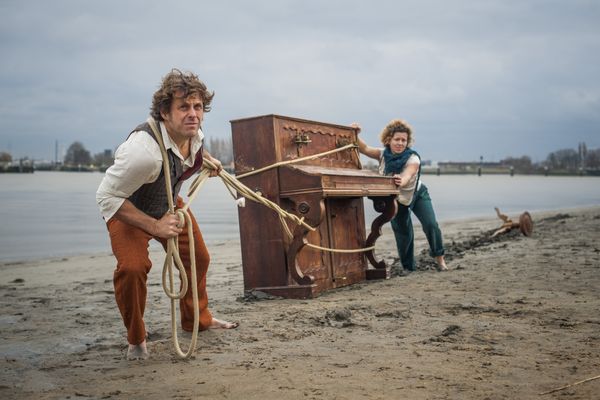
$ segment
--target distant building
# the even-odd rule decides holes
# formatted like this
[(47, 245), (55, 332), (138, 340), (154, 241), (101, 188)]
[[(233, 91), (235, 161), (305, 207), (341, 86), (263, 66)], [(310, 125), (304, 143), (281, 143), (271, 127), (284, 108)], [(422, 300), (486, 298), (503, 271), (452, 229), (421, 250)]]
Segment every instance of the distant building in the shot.
[(469, 162), (455, 162), (449, 161), (443, 162), (441, 161), (437, 163), (439, 168), (442, 170), (450, 170), (462, 172), (472, 172), (477, 171), (479, 167), (486, 169), (494, 169), (507, 167), (500, 162), (475, 162), (477, 161)]
[(0, 163), (0, 172), (6, 172), (29, 173), (34, 173), (34, 168), (33, 161), (27, 158), (22, 158), (17, 161), (14, 161), (6, 163)]

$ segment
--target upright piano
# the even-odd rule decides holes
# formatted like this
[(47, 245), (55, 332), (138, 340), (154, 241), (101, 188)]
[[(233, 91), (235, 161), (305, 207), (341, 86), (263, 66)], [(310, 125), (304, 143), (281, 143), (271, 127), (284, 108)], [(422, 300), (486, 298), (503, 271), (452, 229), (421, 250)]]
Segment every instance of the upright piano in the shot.
[[(383, 260), (376, 260), (373, 250), (358, 252), (334, 252), (320, 249), (352, 250), (372, 247), (381, 233), (381, 226), (392, 218), (397, 211), (395, 199), (398, 190), (392, 179), (362, 168), (357, 148), (349, 148), (313, 159), (282, 165), (253, 174), (249, 173), (277, 163), (311, 156), (356, 143), (356, 130), (352, 127), (276, 115), (265, 115), (231, 121), (235, 171), (245, 185), (277, 204), (285, 210), (303, 219), (314, 231), (290, 221), (286, 223), (294, 236), (288, 237), (276, 211), (253, 202), (246, 202), (246, 206), (239, 209), (239, 220), (245, 292), (259, 291), (288, 298), (312, 298), (327, 290), (360, 282), (369, 279), (384, 279), (389, 277), (389, 268)], [(373, 222), (368, 238), (365, 229), (363, 197), (369, 197), (379, 215)], [(308, 247), (308, 242), (321, 248)]]

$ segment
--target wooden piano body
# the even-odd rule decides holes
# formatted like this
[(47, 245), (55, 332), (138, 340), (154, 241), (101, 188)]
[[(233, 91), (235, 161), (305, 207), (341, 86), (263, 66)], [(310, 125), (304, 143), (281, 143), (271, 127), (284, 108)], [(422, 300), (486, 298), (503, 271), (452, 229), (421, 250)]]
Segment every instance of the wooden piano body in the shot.
[[(289, 298), (311, 298), (326, 290), (372, 279), (389, 277), (389, 269), (384, 262), (375, 260), (373, 251), (348, 253), (327, 251), (308, 247), (306, 243), (332, 249), (360, 249), (372, 246), (381, 234), (381, 226), (395, 215), (397, 189), (391, 178), (381, 176), (373, 171), (362, 170), (357, 149), (352, 148), (314, 159), (272, 168), (240, 179), (249, 188), (258, 192), (284, 209), (300, 217), (317, 230), (313, 231), (291, 222), (286, 223), (293, 233), (292, 239), (287, 235), (276, 212), (253, 202), (246, 202), (246, 207), (239, 209), (239, 218), (245, 291), (258, 291)], [(231, 121), (236, 176), (283, 161), (291, 160), (328, 151), (356, 142), (356, 131), (350, 127), (274, 115), (261, 116)], [(377, 211), (381, 213), (373, 222), (370, 234), (366, 237), (364, 217), (363, 197), (371, 198)], [(367, 258), (373, 267), (368, 269)]]

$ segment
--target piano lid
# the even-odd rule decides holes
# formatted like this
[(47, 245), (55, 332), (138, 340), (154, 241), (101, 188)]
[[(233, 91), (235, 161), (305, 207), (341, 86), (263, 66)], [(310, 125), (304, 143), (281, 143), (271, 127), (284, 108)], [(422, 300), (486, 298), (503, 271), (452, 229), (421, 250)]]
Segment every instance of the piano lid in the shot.
[(279, 167), (280, 196), (284, 197), (312, 193), (321, 193), (323, 197), (361, 197), (365, 196), (374, 197), (396, 195), (400, 192), (390, 176), (383, 176), (374, 171), (369, 170), (332, 167), (322, 167), (311, 165), (289, 165)]

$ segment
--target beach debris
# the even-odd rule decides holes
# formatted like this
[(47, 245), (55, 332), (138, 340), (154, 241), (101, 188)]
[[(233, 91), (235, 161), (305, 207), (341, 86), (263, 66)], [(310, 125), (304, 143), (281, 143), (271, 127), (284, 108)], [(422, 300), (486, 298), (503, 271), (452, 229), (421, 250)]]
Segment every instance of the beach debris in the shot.
[(244, 296), (236, 298), (236, 301), (241, 302), (253, 302), (267, 300), (272, 300), (283, 299), (283, 297), (279, 296), (272, 295), (262, 291), (256, 290), (250, 290), (244, 292)]
[(600, 375), (598, 375), (593, 377), (582, 380), (569, 384), (565, 385), (561, 387), (550, 390), (545, 392), (539, 393), (539, 395), (544, 395), (552, 393), (566, 389), (584, 383), (598, 379), (600, 379)]
[(456, 334), (462, 330), (462, 329), (460, 326), (456, 325), (450, 325), (444, 329), (441, 334), (443, 336), (451, 336)]
[(458, 336), (463, 329), (458, 325), (453, 324), (448, 326), (439, 334), (428, 339), (422, 341), (423, 344), (435, 343), (454, 342), (457, 340), (456, 336)]
[(510, 219), (507, 215), (501, 213), (498, 207), (494, 207), (498, 217), (505, 222), (491, 235), (494, 237), (500, 234), (508, 232), (514, 228), (518, 228), (524, 236), (531, 236), (533, 229), (533, 222), (530, 214), (526, 211), (520, 215), (518, 221), (514, 221)]
[(386, 311), (378, 313), (375, 314), (375, 317), (380, 318), (386, 318), (405, 319), (409, 319), (411, 318), (411, 314), (410, 310), (395, 310), (391, 311)]
[(346, 307), (339, 309), (335, 309), (326, 311), (325, 315), (321, 317), (314, 317), (313, 320), (319, 325), (331, 326), (338, 328), (351, 327), (349, 326), (357, 325), (351, 320), (352, 312), (347, 308)]
[(543, 222), (559, 222), (564, 223), (564, 219), (565, 220), (573, 217), (569, 214), (559, 213), (558, 214), (544, 218), (540, 221)]

